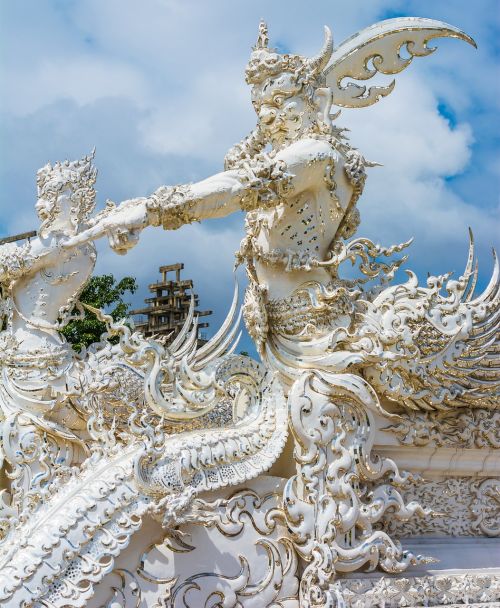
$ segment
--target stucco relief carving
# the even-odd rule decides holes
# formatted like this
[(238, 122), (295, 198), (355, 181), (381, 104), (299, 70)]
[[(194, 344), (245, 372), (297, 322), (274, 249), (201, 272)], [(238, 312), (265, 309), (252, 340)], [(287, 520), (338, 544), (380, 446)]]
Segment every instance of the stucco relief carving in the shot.
[(421, 606), (423, 601), (428, 606), (467, 606), (471, 607), (490, 606), (496, 606), (500, 598), (500, 575), (488, 574), (480, 576), (464, 574), (450, 574), (448, 575), (398, 578), (394, 579), (384, 578), (374, 580), (364, 579), (354, 579), (342, 581), (334, 585), (334, 593), (341, 597), (345, 607), (354, 608), (395, 608), (401, 606), (406, 606), (410, 608)]
[(421, 481), (411, 483), (409, 487), (403, 491), (405, 501), (416, 501), (425, 505), (434, 512), (433, 518), (412, 519), (404, 523), (399, 522), (394, 518), (387, 518), (382, 526), (388, 533), (400, 536), (410, 536), (426, 534), (431, 535), (472, 536), (483, 536), (496, 537), (500, 535), (500, 478), (477, 479), (464, 477), (454, 477), (446, 479), (433, 481)]
[(383, 429), (396, 435), (402, 445), (408, 445), (425, 446), (429, 445), (468, 448), (500, 448), (500, 412), (484, 409), (467, 409), (456, 411), (440, 411), (427, 413), (415, 412), (402, 415), (400, 421)]
[(249, 487), (243, 487), (213, 500), (196, 498), (193, 502), (189, 523), (185, 523), (180, 530), (170, 530), (165, 533), (155, 527), (155, 534), (160, 537), (153, 542), (144, 541), (131, 558), (118, 560), (117, 566), (105, 579), (97, 597), (89, 603), (89, 607), (106, 606), (157, 606), (191, 608), (207, 605), (216, 599), (225, 606), (298, 608), (298, 561), (291, 539), (287, 538), (284, 513), (281, 507), (281, 485), (271, 478), (264, 478)]

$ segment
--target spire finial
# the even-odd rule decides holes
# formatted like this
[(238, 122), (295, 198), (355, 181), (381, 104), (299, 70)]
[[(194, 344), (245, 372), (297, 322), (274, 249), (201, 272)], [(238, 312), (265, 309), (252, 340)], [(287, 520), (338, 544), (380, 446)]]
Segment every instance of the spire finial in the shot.
[(259, 33), (255, 47), (254, 46), (255, 50), (260, 49), (267, 49), (269, 41), (268, 32), (268, 28), (266, 22), (261, 18), (259, 25)]

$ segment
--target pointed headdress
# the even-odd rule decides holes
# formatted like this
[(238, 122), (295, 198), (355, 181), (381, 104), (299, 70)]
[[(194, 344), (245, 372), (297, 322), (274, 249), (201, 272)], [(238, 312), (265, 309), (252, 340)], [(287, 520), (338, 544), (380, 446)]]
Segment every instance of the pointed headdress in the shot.
[(312, 83), (321, 84), (324, 80), (323, 71), (326, 67), (331, 57), (333, 50), (333, 37), (329, 28), (325, 25), (325, 37), (323, 47), (317, 55), (311, 58), (290, 54), (281, 54), (269, 47), (268, 29), (266, 23), (261, 20), (259, 27), (259, 34), (256, 44), (253, 48), (249, 62), (246, 68), (246, 80), (248, 84), (260, 84), (268, 78), (287, 72), (293, 74), (304, 83)]

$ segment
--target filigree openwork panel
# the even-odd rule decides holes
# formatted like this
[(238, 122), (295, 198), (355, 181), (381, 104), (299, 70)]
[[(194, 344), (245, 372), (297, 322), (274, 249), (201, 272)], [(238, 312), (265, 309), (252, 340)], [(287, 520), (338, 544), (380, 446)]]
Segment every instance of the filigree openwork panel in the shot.
[(191, 522), (166, 532), (151, 519), (146, 519), (142, 533), (132, 540), (130, 547), (116, 560), (114, 570), (106, 577), (88, 606), (92, 608), (110, 608), (118, 605), (124, 608), (149, 608), (153, 606), (169, 608), (196, 608), (216, 602), (226, 606), (298, 608), (298, 560), (286, 528), (283, 511), (280, 506), (283, 483), (275, 478), (262, 478), (248, 486), (197, 499), (192, 504)]

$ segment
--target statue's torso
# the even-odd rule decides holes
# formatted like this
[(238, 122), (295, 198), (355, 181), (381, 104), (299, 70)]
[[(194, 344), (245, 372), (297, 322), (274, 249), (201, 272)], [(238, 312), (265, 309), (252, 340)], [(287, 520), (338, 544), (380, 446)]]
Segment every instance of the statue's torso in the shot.
[[(274, 209), (258, 212), (250, 222), (254, 222), (253, 230), (255, 235), (256, 266), (259, 283), (267, 286), (269, 299), (282, 298), (289, 296), (304, 283), (314, 281), (327, 285), (331, 278), (328, 271), (318, 266), (316, 262), (323, 262), (327, 260), (340, 225), (353, 195), (354, 188), (345, 171), (345, 158), (339, 151), (332, 149), (331, 160), (323, 164), (324, 170), (311, 187), (294, 196), (290, 196), (286, 201)], [(324, 149), (324, 142), (319, 140), (319, 145)]]
[[(60, 333), (61, 322), (71, 313), (81, 290), (91, 274), (95, 264), (96, 253), (93, 244), (85, 244), (66, 250), (59, 247), (65, 237), (61, 234), (33, 241), (30, 248), (33, 267), (11, 282), (7, 288), (10, 312), (7, 328), (2, 333), (0, 347), (0, 361), (2, 368), (2, 390), (0, 394), (0, 406), (7, 412), (12, 404), (25, 411), (43, 414), (53, 410), (56, 404), (75, 388), (69, 374), (74, 362), (74, 354), (71, 347)], [(66, 407), (62, 415), (69, 421), (69, 411)]]
[(61, 338), (57, 330), (58, 323), (73, 307), (76, 299), (92, 272), (95, 264), (95, 248), (93, 244), (87, 244), (68, 250), (57, 248), (62, 237), (56, 236), (46, 245), (52, 249), (47, 256), (47, 265), (35, 272), (26, 275), (16, 280), (12, 286), (11, 291), (13, 310), (11, 329), (13, 335), (20, 344), (22, 351), (61, 343)]

